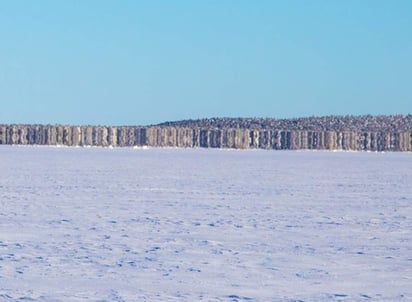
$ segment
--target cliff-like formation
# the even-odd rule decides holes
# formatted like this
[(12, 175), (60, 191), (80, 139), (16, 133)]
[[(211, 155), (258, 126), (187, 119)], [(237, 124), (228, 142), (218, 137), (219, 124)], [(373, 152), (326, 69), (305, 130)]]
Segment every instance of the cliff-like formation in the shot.
[(412, 115), (397, 115), (395, 116), (336, 116), (293, 119), (243, 118), (223, 118), (179, 121), (147, 126), (124, 126), (120, 127), (102, 126), (33, 125), (0, 125), (0, 144), (43, 145), (91, 146), (121, 146), (183, 147), (188, 148), (195, 147), (214, 148), (257, 149), (294, 150), (305, 149), (328, 150), (390, 151), (412, 151)]

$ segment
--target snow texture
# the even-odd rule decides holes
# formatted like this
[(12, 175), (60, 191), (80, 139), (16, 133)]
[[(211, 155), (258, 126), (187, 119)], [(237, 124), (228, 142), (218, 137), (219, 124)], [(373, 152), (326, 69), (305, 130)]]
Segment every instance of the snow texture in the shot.
[(412, 153), (380, 153), (206, 150), (200, 149), (124, 149), (31, 147), (0, 146), (0, 301), (299, 301), (412, 301)]

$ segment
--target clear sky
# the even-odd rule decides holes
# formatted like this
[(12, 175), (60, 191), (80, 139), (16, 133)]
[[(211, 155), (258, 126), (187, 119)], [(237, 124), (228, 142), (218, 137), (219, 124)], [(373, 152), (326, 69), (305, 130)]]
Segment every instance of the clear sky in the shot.
[(0, 0), (0, 123), (41, 123), (141, 125), (181, 119), (208, 117), (271, 117), (280, 118), (340, 114), (412, 114), (412, 0), (283, 0), (186, 0), (165, 1), (111, 0)]

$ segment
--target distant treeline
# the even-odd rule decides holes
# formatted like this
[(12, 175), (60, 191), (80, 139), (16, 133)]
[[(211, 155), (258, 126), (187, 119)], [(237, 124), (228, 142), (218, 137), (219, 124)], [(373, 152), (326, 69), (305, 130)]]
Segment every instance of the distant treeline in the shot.
[(181, 147), (190, 148), (195, 147), (216, 148), (255, 149), (295, 150), (304, 149), (329, 150), (393, 151), (412, 151), (412, 115), (395, 115), (391, 116), (336, 116), (289, 119), (249, 118), (217, 118), (168, 122), (156, 125), (146, 126), (81, 126), (59, 125), (0, 125), (0, 144), (43, 145), (91, 146), (121, 146)]
[(252, 129), (267, 129), (271, 130), (275, 129), (290, 130), (319, 131), (333, 131), (337, 132), (342, 131), (397, 132), (412, 131), (412, 114), (408, 115), (399, 115), (377, 116), (368, 115), (362, 116), (335, 116), (311, 117), (288, 119), (260, 118), (214, 118), (191, 120), (186, 120), (171, 122), (167, 122), (157, 125), (160, 126), (186, 127), (189, 128), (215, 128), (222, 129), (229, 128)]

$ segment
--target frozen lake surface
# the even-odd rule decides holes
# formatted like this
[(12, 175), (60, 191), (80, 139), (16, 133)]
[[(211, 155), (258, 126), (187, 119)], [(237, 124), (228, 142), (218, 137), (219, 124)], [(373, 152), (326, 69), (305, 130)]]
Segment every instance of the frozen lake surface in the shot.
[(373, 153), (250, 151), (187, 149), (119, 149), (30, 147), (0, 146), (0, 301), (266, 301), (412, 301), (412, 153)]

